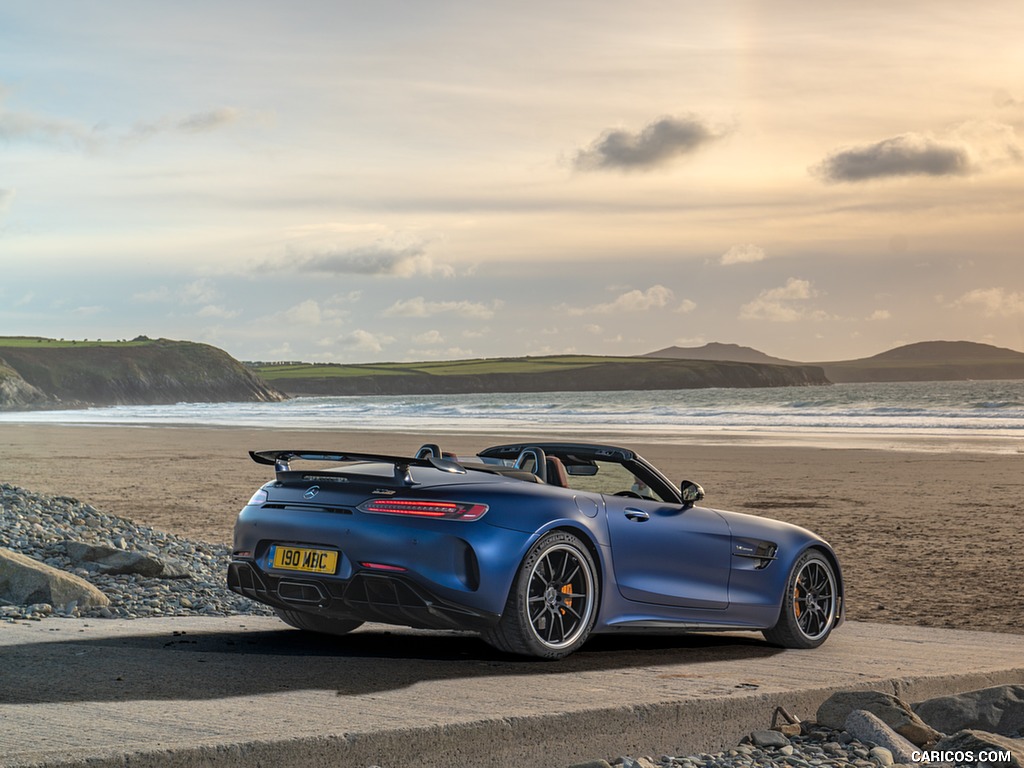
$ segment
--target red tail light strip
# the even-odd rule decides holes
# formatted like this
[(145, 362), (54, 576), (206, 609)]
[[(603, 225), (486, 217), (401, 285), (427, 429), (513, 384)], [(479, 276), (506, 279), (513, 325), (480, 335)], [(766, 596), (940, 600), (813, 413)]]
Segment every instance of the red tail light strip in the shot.
[(487, 505), (470, 503), (443, 501), (388, 498), (381, 498), (368, 500), (358, 507), (360, 511), (370, 513), (399, 515), (468, 521), (480, 519), (488, 509)]

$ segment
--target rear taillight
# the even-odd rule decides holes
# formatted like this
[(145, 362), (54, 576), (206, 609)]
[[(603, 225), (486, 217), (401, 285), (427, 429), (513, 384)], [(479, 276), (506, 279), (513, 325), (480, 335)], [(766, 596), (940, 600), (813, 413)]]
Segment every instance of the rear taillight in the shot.
[(467, 521), (479, 520), (488, 510), (487, 505), (470, 503), (442, 501), (401, 499), (391, 498), (381, 498), (368, 500), (357, 508), (361, 511), (369, 513), (398, 515)]

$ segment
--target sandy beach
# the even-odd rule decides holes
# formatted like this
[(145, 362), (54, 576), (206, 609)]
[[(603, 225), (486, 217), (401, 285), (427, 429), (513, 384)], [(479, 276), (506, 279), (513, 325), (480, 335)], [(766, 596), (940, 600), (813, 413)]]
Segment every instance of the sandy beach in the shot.
[[(855, 620), (1024, 633), (1024, 569), (1020, 555), (1024, 539), (1024, 455), (906, 452), (862, 449), (703, 444), (696, 440), (686, 445), (629, 443), (676, 481), (690, 478), (705, 486), (708, 506), (768, 516), (812, 528), (830, 541), (841, 558), (847, 581), (848, 617)], [(0, 480), (40, 493), (73, 496), (102, 510), (184, 536), (214, 542), (229, 542), (235, 516), (252, 492), (273, 473), (249, 460), (248, 449), (340, 448), (406, 454), (437, 436), (374, 432), (311, 432), (203, 427), (155, 428), (3, 424), (0, 428)], [(440, 441), (445, 449), (466, 454), (489, 445), (520, 440), (526, 436), (447, 435)]]

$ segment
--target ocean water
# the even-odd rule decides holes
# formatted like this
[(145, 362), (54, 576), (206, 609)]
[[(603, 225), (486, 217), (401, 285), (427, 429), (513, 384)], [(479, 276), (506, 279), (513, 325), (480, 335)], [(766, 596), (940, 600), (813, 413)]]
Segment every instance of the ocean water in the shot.
[(0, 414), (0, 425), (22, 423), (157, 426), (237, 426), (307, 430), (370, 430), (410, 432), (422, 435), (473, 432), (515, 436), (551, 435), (561, 439), (611, 437), (638, 442), (690, 442), (694, 440), (772, 444), (802, 444), (947, 451), (956, 450), (1024, 454), (1024, 381), (950, 382), (846, 384), (800, 388), (674, 390), (638, 392), (559, 392), (553, 393), (297, 398), (281, 403), (184, 403), (162, 406), (134, 406), (7, 413)]

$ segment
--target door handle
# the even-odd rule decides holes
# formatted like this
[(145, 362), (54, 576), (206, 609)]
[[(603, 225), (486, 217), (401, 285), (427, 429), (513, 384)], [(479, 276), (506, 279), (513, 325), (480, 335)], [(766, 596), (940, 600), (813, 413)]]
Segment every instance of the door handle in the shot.
[(625, 517), (630, 520), (636, 522), (643, 522), (649, 520), (650, 516), (646, 511), (634, 508), (625, 508), (624, 513)]

